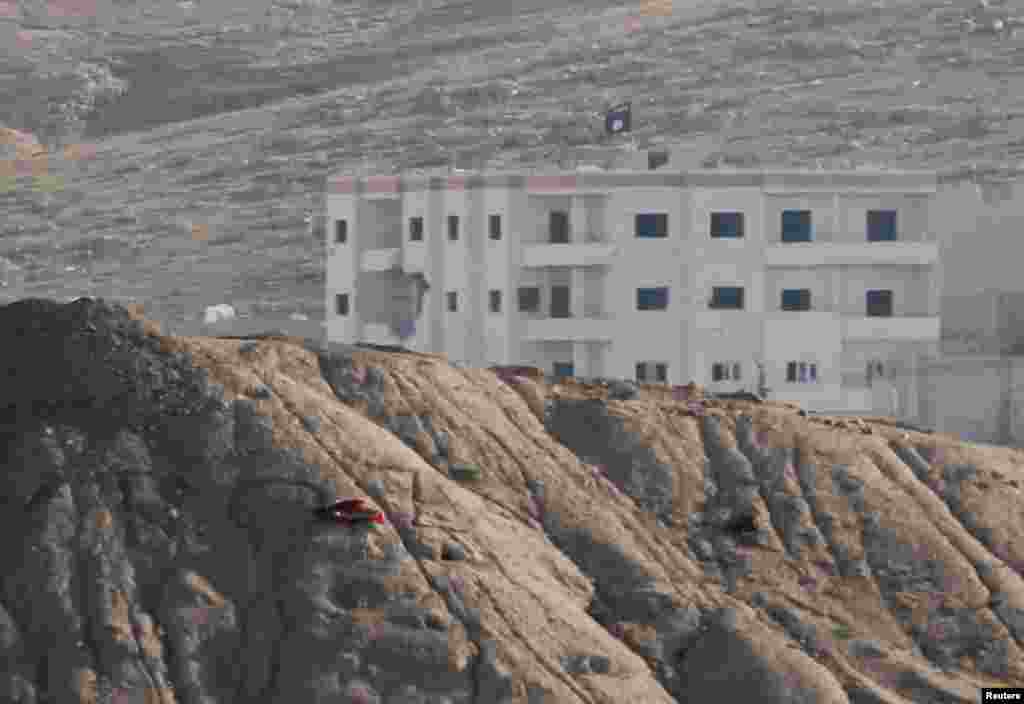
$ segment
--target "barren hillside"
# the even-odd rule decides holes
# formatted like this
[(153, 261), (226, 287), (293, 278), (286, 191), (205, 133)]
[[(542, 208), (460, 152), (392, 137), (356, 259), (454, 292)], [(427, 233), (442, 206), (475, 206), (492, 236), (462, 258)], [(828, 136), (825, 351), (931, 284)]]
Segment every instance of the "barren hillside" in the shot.
[(5, 0), (0, 3), (0, 123), (35, 133), (50, 149), (45, 178), (36, 183), (25, 165), (15, 183), (1, 182), (0, 277), (2, 298), (91, 296), (144, 300), (158, 319), (179, 322), (222, 300), (255, 315), (298, 311), (320, 319), (323, 309), (323, 243), (310, 237), (305, 219), (321, 206), (324, 177), (329, 169), (384, 171), (448, 164), (455, 156), (510, 168), (553, 163), (561, 150), (601, 141), (601, 112), (615, 101), (633, 100), (636, 144), (715, 137), (711, 162), (738, 165), (884, 164), (889, 166), (1017, 171), (1024, 147), (1021, 68), (1022, 0), (872, 0), (808, 2), (649, 0), (634, 2), (587, 1), (405, 0), (362, 2), (292, 0), (157, 2), (150, 0)]
[[(497, 704), (747, 701), (828, 703), (977, 702), (979, 686), (1024, 683), (1024, 518), (1020, 509), (1024, 454), (898, 429), (880, 419), (843, 421), (804, 416), (790, 405), (704, 400), (699, 389), (636, 388), (624, 382), (549, 384), (542, 376), (457, 368), (434, 356), (359, 348), (319, 349), (296, 338), (235, 339), (163, 337), (140, 313), (86, 299), (65, 305), (29, 299), (0, 308), (0, 325), (10, 340), (0, 352), (6, 375), (2, 423), (4, 442), (0, 672), (9, 701), (70, 703), (397, 702)], [(388, 517), (382, 525), (350, 526), (313, 520), (314, 504), (361, 495)]]

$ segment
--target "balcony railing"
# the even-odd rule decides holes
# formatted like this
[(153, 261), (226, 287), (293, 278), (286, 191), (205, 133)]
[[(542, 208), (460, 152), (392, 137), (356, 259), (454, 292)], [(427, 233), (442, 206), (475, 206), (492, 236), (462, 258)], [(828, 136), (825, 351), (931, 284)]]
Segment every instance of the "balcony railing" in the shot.
[(915, 341), (938, 340), (940, 336), (940, 318), (936, 316), (897, 316), (887, 317), (841, 316), (841, 334), (844, 341), (861, 340), (882, 340)]
[(769, 244), (765, 250), (765, 266), (770, 267), (798, 267), (848, 265), (874, 266), (879, 265), (934, 265), (938, 260), (938, 244), (933, 242), (872, 242), (856, 243), (793, 242)]
[(545, 243), (526, 245), (523, 249), (522, 267), (566, 267), (607, 266), (617, 252), (617, 247), (612, 244), (592, 243), (571, 243), (555, 244)]
[(523, 320), (523, 340), (528, 342), (561, 341), (581, 342), (588, 341), (609, 342), (613, 339), (614, 327), (614, 320), (609, 316), (553, 318), (527, 319)]

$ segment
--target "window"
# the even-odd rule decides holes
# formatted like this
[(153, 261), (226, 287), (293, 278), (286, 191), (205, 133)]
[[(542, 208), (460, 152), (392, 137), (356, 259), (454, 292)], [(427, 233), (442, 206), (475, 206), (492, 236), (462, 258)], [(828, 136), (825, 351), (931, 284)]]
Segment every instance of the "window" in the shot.
[(571, 362), (553, 362), (553, 375), (559, 378), (574, 377), (574, 364)]
[(655, 170), (668, 163), (669, 159), (669, 153), (665, 150), (652, 150), (648, 152), (648, 170)]
[(868, 362), (866, 366), (866, 380), (868, 385), (870, 386), (875, 376), (880, 378), (884, 376), (884, 368), (881, 361), (874, 360)]
[(447, 306), (447, 312), (457, 312), (457, 292), (446, 292)]
[(872, 317), (889, 317), (893, 315), (893, 292), (890, 290), (871, 290), (866, 292), (866, 315)]
[(668, 306), (669, 296), (669, 291), (668, 287), (658, 287), (656, 288), (643, 288), (637, 289), (637, 310), (641, 311), (660, 310), (666, 310)]
[(491, 214), (489, 217), (489, 238), (492, 240), (501, 240), (501, 214)]
[(501, 313), (501, 290), (491, 290), (489, 293), (489, 308), (491, 313)]
[(664, 213), (638, 213), (635, 217), (635, 236), (638, 238), (666, 238), (668, 235), (668, 215)]
[(817, 367), (816, 363), (791, 361), (787, 363), (786, 381), (790, 383), (813, 383), (817, 381)]
[(335, 300), (336, 306), (336, 314), (340, 316), (347, 316), (349, 313), (349, 294), (336, 294)]
[(449, 241), (457, 241), (459, 237), (459, 217), (456, 215), (449, 215), (447, 219), (448, 225), (448, 237)]
[(736, 381), (740, 380), (741, 367), (738, 362), (717, 362), (712, 365), (712, 381), (718, 382), (723, 381), (732, 380)]
[(812, 241), (812, 230), (811, 211), (807, 210), (787, 210), (782, 212), (781, 221), (781, 238), (782, 242), (808, 242)]
[(783, 289), (781, 296), (781, 309), (784, 311), (807, 311), (811, 309), (811, 291), (808, 289)]
[(520, 287), (518, 290), (518, 310), (521, 312), (537, 312), (540, 308), (540, 291), (539, 287)]
[(744, 307), (744, 289), (741, 287), (713, 287), (712, 296), (709, 307), (713, 309), (733, 309), (742, 310)]
[(423, 241), (423, 218), (418, 216), (409, 218), (409, 231), (410, 241)]
[(867, 239), (870, 242), (883, 241), (897, 241), (897, 211), (893, 210), (873, 210), (867, 212)]
[(711, 214), (711, 219), (710, 236), (713, 238), (744, 238), (744, 215), (740, 212), (716, 212)]
[(551, 286), (550, 317), (555, 318), (570, 318), (570, 286)]
[(667, 364), (659, 362), (640, 362), (636, 364), (636, 382), (644, 382), (649, 380), (651, 370), (653, 369), (654, 381), (658, 383), (667, 383)]
[(347, 220), (341, 219), (335, 221), (335, 242), (343, 244), (347, 242)]
[(561, 211), (554, 211), (549, 213), (549, 243), (569, 243), (569, 220), (568, 213)]

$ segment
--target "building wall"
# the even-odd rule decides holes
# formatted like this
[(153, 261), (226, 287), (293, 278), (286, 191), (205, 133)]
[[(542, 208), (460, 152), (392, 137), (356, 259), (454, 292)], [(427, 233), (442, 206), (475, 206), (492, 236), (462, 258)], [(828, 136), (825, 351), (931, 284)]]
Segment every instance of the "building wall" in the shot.
[(918, 267), (902, 266), (844, 266), (844, 267), (827, 268), (838, 273), (839, 296), (837, 312), (845, 315), (866, 316), (866, 291), (876, 289), (893, 290), (893, 316), (929, 316), (931, 284), (928, 276), (922, 273)]
[(841, 236), (836, 232), (840, 225), (836, 209), (836, 196), (831, 193), (818, 194), (796, 193), (778, 195), (766, 193), (764, 197), (765, 238), (769, 243), (777, 243), (781, 242), (781, 222), (782, 212), (786, 210), (812, 210), (812, 239), (817, 242), (834, 242)]
[(839, 226), (832, 241), (847, 243), (856, 243), (865, 242), (867, 237), (867, 213), (871, 210), (897, 210), (897, 236), (899, 241), (934, 241), (934, 236), (931, 230), (928, 215), (929, 198), (916, 194), (886, 193), (882, 192), (859, 195), (841, 194), (836, 201), (836, 215)]
[[(850, 375), (848, 355), (839, 352), (839, 332), (830, 338), (797, 313), (784, 313), (775, 322), (762, 314), (778, 314), (782, 288), (811, 288), (814, 312), (864, 315), (864, 288), (892, 288), (896, 294), (896, 314), (925, 314), (932, 284), (908, 268), (830, 267), (764, 269), (765, 248), (778, 245), (782, 209), (812, 208), (817, 241), (864, 241), (865, 212), (872, 207), (899, 207), (901, 234), (921, 225), (920, 210), (910, 209), (921, 197), (887, 194), (875, 197), (807, 191), (830, 185), (831, 178), (775, 176), (766, 192), (752, 174), (707, 173), (696, 176), (686, 186), (680, 173), (611, 174), (609, 184), (576, 194), (536, 194), (513, 185), (464, 188), (468, 184), (439, 177), (428, 191), (408, 186), (401, 199), (367, 200), (355, 207), (350, 196), (328, 196), (329, 207), (335, 215), (357, 209), (350, 217), (350, 256), (329, 255), (329, 289), (354, 285), (359, 252), (382, 243), (403, 247), (402, 268), (423, 273), (430, 287), (411, 347), (446, 353), (453, 360), (475, 364), (523, 362), (548, 367), (555, 361), (575, 363), (577, 374), (632, 377), (638, 361), (667, 363), (670, 383), (697, 381), (718, 390), (750, 389), (757, 384), (757, 361), (766, 360), (769, 386), (784, 384), (786, 360), (818, 363), (819, 385), (789, 391), (828, 402), (835, 384)], [(570, 213), (570, 242), (606, 241), (617, 248), (605, 268), (522, 268), (523, 247), (547, 241), (548, 214), (556, 209)], [(616, 344), (520, 341), (530, 318), (549, 318), (552, 285), (569, 286), (573, 317), (614, 317)], [(745, 237), (735, 240), (710, 238), (710, 221), (713, 211), (744, 211)], [(710, 311), (707, 304), (714, 285), (744, 287), (745, 311)], [(634, 236), (637, 213), (667, 213), (669, 237), (642, 239)], [(637, 288), (668, 286), (668, 311), (636, 311)], [(347, 337), (385, 334), (378, 326), (359, 329), (360, 313), (376, 322), (383, 316), (376, 303), (372, 310), (360, 305), (347, 322), (332, 326), (348, 330)], [(532, 315), (517, 312), (517, 287), (536, 284), (541, 290), (540, 311)], [(741, 379), (711, 384), (711, 366), (716, 362), (741, 363)], [(421, 214), (425, 220), (424, 243), (408, 242), (408, 218)], [(488, 215), (502, 214), (502, 240), (488, 239)], [(447, 240), (447, 215), (460, 216), (459, 241)], [(502, 291), (502, 312), (489, 313), (489, 290)], [(365, 278), (368, 296), (380, 298), (368, 289), (384, 279), (377, 273)], [(447, 292), (458, 294), (458, 311), (446, 311)], [(387, 225), (371, 224), (383, 217)]]
[[(637, 361), (663, 361), (668, 363), (669, 379), (677, 379), (682, 361), (680, 350), (684, 348), (684, 330), (681, 322), (685, 317), (688, 293), (686, 285), (688, 270), (682, 263), (690, 215), (688, 211), (689, 200), (676, 189), (664, 188), (651, 189), (624, 188), (613, 191), (608, 197), (606, 207), (606, 226), (618, 250), (606, 275), (607, 288), (605, 301), (608, 313), (615, 318), (616, 340), (606, 355), (607, 370), (604, 376), (633, 378)], [(669, 230), (666, 238), (636, 238), (635, 233), (635, 218), (638, 213), (667, 213)], [(637, 288), (669, 286), (668, 310), (664, 311), (637, 311)]]
[(922, 367), (920, 382), (921, 398), (920, 422), (941, 432), (953, 433), (977, 442), (1024, 446), (1024, 358), (971, 355), (945, 356)]
[(1024, 282), (1019, 263), (1024, 260), (1024, 184), (1012, 183), (1005, 187), (978, 185), (968, 182), (944, 184), (929, 211), (931, 229), (940, 235), (944, 281), (944, 297), (955, 298), (987, 290), (1024, 291)]
[[(351, 195), (341, 194), (329, 194), (326, 199), (327, 222), (326, 257), (327, 273), (325, 287), (325, 309), (326, 313), (325, 328), (330, 339), (347, 340), (358, 339), (362, 332), (360, 328), (358, 316), (354, 313), (355, 290), (358, 271), (358, 213), (366, 210), (360, 207), (360, 201)], [(338, 218), (348, 220), (349, 236), (347, 244), (335, 244), (335, 222)], [(345, 293), (349, 295), (350, 316), (345, 317), (334, 316), (336, 295)]]

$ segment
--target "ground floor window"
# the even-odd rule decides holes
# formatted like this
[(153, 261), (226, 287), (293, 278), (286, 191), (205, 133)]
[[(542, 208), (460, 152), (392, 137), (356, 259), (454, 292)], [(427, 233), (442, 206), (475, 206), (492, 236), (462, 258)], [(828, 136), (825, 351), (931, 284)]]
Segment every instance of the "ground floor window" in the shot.
[(799, 361), (791, 361), (787, 363), (786, 381), (789, 383), (813, 383), (817, 382), (817, 367), (816, 363), (812, 363)]
[(571, 362), (555, 362), (553, 365), (553, 375), (559, 378), (574, 377), (574, 364)]
[(736, 362), (717, 362), (712, 365), (712, 381), (740, 381), (742, 376), (740, 363)]
[(657, 383), (667, 383), (667, 364), (660, 362), (640, 362), (636, 364), (636, 382), (642, 382), (653, 381)]

